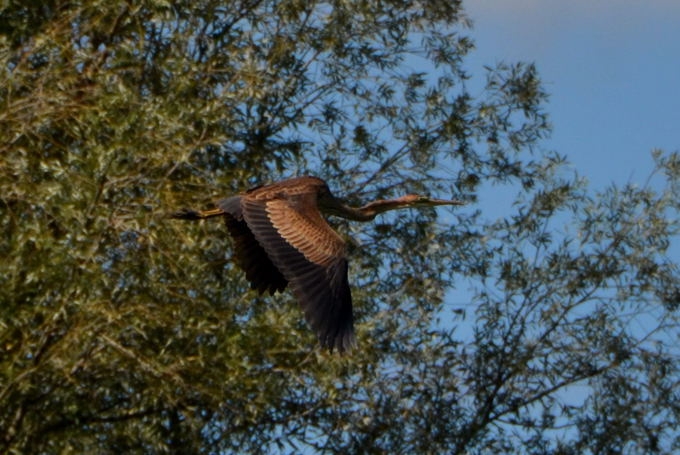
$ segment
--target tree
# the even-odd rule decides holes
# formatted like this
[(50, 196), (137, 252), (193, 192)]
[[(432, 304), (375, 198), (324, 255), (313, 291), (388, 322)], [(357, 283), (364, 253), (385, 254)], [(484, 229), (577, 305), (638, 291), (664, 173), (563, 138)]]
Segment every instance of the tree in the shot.
[[(467, 23), (459, 2), (332, 2), (245, 0), (237, 2), (8, 2), (0, 16), (2, 52), (0, 135), (0, 255), (0, 449), (10, 453), (104, 452), (113, 453), (303, 451), (404, 453), (514, 451), (541, 453), (670, 452), (678, 447), (677, 309), (680, 293), (677, 263), (666, 253), (677, 229), (679, 155), (655, 153), (658, 171), (647, 187), (615, 187), (596, 195), (578, 177), (567, 176), (561, 156), (539, 153), (540, 140), (549, 133), (544, 94), (535, 67), (523, 63), (488, 68), (485, 90), (476, 97), (467, 92), (464, 58), (474, 45), (465, 35)], [(336, 193), (356, 202), (410, 191), (468, 198), (472, 204), (461, 211), (400, 212), (363, 226), (332, 220), (349, 237), (359, 348), (348, 357), (320, 352), (290, 293), (258, 298), (230, 260), (230, 241), (221, 223), (183, 224), (167, 220), (166, 213), (184, 206), (209, 206), (211, 200), (260, 183), (307, 172), (324, 177)], [(517, 194), (512, 216), (496, 219), (475, 206), (476, 192), (492, 184)], [(463, 309), (443, 297), (455, 285), (472, 287), (474, 296)]]

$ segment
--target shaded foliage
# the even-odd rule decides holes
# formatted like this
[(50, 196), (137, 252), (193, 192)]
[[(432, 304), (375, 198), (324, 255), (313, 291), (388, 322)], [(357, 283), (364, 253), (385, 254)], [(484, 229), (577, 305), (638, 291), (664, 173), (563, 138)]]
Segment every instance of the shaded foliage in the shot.
[[(466, 90), (465, 56), (472, 48), (459, 2), (341, 2), (279, 1), (109, 2), (94, 1), (6, 1), (0, 16), (0, 233), (0, 451), (19, 453), (96, 452), (111, 453), (317, 451), (352, 453), (469, 453), (515, 451), (538, 453), (670, 452), (678, 447), (677, 309), (680, 292), (677, 263), (669, 255), (670, 241), (676, 236), (680, 166), (677, 154), (656, 153), (657, 173), (646, 187), (615, 187), (594, 195), (580, 179), (565, 176), (562, 157), (535, 151), (549, 130), (539, 76), (531, 64), (501, 64), (487, 70), (486, 89), (474, 96)], [(354, 202), (412, 192), (469, 198), (488, 187), (518, 194), (510, 216), (501, 218), (475, 210), (409, 212), (384, 216), (369, 226), (330, 220), (348, 235), (359, 347), (350, 357), (321, 352), (289, 293), (258, 299), (231, 261), (225, 227), (216, 222), (190, 226), (166, 220), (166, 213), (183, 206), (200, 206), (254, 184), (309, 172), (323, 177), (334, 191)], [(443, 298), (456, 282), (471, 286), (475, 296), (462, 310)]]

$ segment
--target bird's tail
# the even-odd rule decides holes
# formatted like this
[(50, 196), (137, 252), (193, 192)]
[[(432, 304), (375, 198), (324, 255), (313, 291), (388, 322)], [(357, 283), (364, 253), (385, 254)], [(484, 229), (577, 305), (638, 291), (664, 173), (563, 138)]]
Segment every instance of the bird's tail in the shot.
[(220, 216), (224, 215), (226, 213), (220, 208), (204, 211), (198, 211), (190, 209), (185, 208), (171, 214), (169, 217), (174, 219), (193, 220), (200, 220)]

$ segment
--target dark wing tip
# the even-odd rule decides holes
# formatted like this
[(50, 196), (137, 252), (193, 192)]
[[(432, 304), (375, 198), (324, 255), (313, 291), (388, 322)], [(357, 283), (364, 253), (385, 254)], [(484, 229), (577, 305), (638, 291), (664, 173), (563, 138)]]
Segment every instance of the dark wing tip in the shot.
[(340, 332), (335, 334), (335, 336), (325, 338), (319, 337), (319, 341), (322, 348), (329, 350), (332, 354), (335, 351), (341, 354), (350, 353), (356, 346), (356, 339), (353, 328), (351, 325)]
[[(345, 258), (340, 258), (333, 263), (327, 266), (322, 273), (312, 274), (320, 278), (317, 284), (303, 281), (295, 286), (294, 290), (300, 294), (299, 299), (305, 311), (305, 317), (316, 333), (321, 346), (326, 349), (343, 353), (350, 351), (356, 344), (354, 329), (351, 293), (347, 278), (347, 262)], [(299, 290), (301, 284), (303, 290)]]

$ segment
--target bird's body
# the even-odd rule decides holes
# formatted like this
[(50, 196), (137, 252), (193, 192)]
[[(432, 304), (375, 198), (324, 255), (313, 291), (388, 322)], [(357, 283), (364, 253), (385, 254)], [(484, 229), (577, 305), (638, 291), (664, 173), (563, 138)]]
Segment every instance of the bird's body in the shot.
[(370, 221), (379, 213), (397, 208), (442, 205), (461, 205), (460, 201), (441, 200), (411, 195), (392, 200), (379, 200), (359, 208), (348, 207), (334, 197), (323, 180), (306, 175), (251, 189), (243, 194), (219, 200), (216, 209), (202, 212), (183, 210), (171, 216), (182, 219), (203, 219), (216, 216), (223, 216), (234, 243), (236, 261), (245, 272), (251, 287), (261, 293), (282, 291), (289, 285), (304, 311), (306, 319), (317, 335), (322, 346), (333, 350), (346, 351), (355, 343), (351, 295), (348, 281), (345, 242), (325, 221), (321, 212), (359, 221)]

